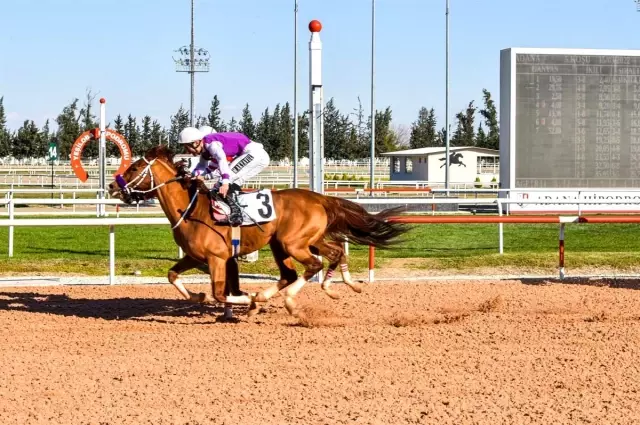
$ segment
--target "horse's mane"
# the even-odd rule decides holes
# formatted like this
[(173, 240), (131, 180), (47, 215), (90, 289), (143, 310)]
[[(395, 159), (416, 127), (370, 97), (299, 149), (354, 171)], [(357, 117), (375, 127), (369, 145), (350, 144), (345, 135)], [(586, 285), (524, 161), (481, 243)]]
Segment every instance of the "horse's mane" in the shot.
[(165, 145), (157, 145), (146, 152), (145, 157), (149, 160), (157, 158), (164, 160), (171, 166), (175, 169), (174, 160), (175, 153), (169, 147)]

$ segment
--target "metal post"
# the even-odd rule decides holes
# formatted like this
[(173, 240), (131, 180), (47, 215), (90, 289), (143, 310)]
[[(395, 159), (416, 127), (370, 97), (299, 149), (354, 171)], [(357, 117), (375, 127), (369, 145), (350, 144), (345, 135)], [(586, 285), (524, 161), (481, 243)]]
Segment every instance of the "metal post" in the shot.
[(191, 0), (191, 32), (190, 55), (190, 126), (194, 126), (194, 86), (195, 82), (194, 59), (194, 0)]
[(450, 170), (449, 164), (450, 146), (450, 137), (449, 114), (449, 0), (446, 0), (446, 56), (446, 80), (445, 87), (446, 85), (445, 103), (445, 127), (446, 131), (445, 138), (445, 143), (446, 149), (445, 156), (445, 185), (447, 197), (449, 196)]
[[(50, 157), (51, 165), (51, 199), (53, 199), (54, 180), (54, 162)], [(62, 189), (62, 186), (61, 187)]]
[[(323, 138), (324, 134), (322, 68), (322, 44), (320, 38), (320, 33), (322, 26), (319, 21), (314, 20), (309, 23), (309, 29), (311, 32), (311, 38), (309, 43), (310, 71), (310, 85), (309, 100), (310, 104), (309, 151), (309, 160), (310, 190), (320, 193), (324, 193), (324, 174), (323, 169), (324, 147)], [(322, 270), (310, 280), (322, 282), (323, 277)], [(316, 257), (322, 261), (322, 257), (318, 256)]]
[[(100, 100), (100, 119), (99, 128), (100, 132), (99, 151), (99, 165), (100, 175), (99, 177), (100, 181), (99, 185), (100, 193), (99, 200), (105, 200), (106, 182), (106, 111), (106, 100), (102, 97)], [(106, 208), (105, 204), (101, 204), (99, 208), (99, 215), (104, 217)]]
[(298, 189), (298, 160), (299, 154), (298, 150), (299, 146), (299, 134), (297, 108), (297, 66), (298, 68), (297, 53), (298, 44), (297, 37), (297, 24), (298, 4), (298, 0), (295, 0), (294, 13), (294, 90), (293, 108), (294, 130), (293, 157), (293, 187)]
[(311, 38), (309, 43), (310, 63), (310, 99), (309, 156), (310, 190), (323, 194), (324, 187), (323, 162), (323, 135), (324, 135), (322, 71), (322, 43), (320, 39), (320, 35), (321, 25), (319, 21), (315, 20), (310, 22), (309, 27), (311, 34)]
[(370, 196), (373, 196), (375, 163), (375, 109), (375, 83), (374, 79), (375, 75), (375, 0), (372, 0), (372, 5), (371, 50), (371, 131), (370, 154)]

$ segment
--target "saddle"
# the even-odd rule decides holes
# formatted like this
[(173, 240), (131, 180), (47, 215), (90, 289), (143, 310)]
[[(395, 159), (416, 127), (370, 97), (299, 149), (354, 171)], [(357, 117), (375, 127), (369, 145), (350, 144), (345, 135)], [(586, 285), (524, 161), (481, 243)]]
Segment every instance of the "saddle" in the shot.
[[(262, 189), (255, 192), (248, 192), (241, 190), (237, 193), (236, 202), (239, 207), (242, 218), (241, 226), (257, 225), (271, 221), (276, 218), (276, 214), (270, 189)], [(230, 217), (232, 209), (227, 200), (222, 197), (215, 190), (209, 192), (211, 218), (217, 223), (222, 224), (230, 224)]]

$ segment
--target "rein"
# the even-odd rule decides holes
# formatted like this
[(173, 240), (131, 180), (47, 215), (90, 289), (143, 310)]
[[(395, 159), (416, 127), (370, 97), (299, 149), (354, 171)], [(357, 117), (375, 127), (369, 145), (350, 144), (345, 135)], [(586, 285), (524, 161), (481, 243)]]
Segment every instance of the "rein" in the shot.
[[(122, 192), (126, 193), (127, 195), (136, 194), (146, 194), (156, 190), (168, 184), (178, 181), (183, 180), (185, 176), (178, 176), (170, 179), (154, 187), (154, 176), (151, 167), (157, 159), (156, 157), (150, 161), (143, 157), (142, 159), (148, 164), (146, 166), (142, 172), (129, 182), (125, 181), (122, 175), (118, 174), (115, 179), (117, 184), (120, 186)], [(172, 228), (172, 230), (178, 227), (184, 220), (188, 212), (191, 208), (196, 199), (199, 192), (196, 190), (187, 207), (176, 224)], [(147, 175), (149, 174), (151, 181), (151, 187), (147, 190), (142, 190), (136, 189), (142, 182)]]

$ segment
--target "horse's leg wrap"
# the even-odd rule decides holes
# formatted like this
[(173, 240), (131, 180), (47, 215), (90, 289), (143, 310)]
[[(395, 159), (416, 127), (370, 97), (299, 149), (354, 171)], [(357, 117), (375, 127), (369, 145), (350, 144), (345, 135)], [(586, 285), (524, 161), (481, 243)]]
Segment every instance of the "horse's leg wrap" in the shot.
[(298, 293), (307, 282), (303, 277), (299, 277), (296, 281), (287, 288), (286, 291), (285, 305), (288, 311), (292, 315), (296, 315), (297, 312), (296, 303), (294, 300), (295, 295)]
[(329, 269), (328, 269), (324, 280), (321, 285), (321, 287), (325, 292), (328, 296), (334, 299), (338, 299), (340, 297), (339, 296), (334, 290), (330, 288), (332, 282), (332, 278), (334, 274), (335, 269), (330, 266), (329, 265)]
[(348, 265), (346, 264), (346, 260), (345, 258), (345, 262), (340, 265), (343, 282), (351, 288), (354, 292), (361, 293), (362, 289), (360, 284), (354, 282), (351, 277), (350, 273), (348, 269)]

